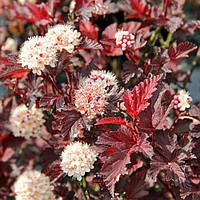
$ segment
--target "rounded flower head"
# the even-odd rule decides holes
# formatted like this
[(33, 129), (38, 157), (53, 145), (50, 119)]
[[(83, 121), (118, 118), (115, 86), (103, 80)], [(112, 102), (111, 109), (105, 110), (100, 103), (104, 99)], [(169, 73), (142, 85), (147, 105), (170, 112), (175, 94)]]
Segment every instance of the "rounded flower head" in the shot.
[(104, 112), (104, 108), (107, 103), (106, 98), (107, 100), (107, 94), (105, 90), (101, 89), (98, 85), (94, 84), (88, 84), (78, 89), (75, 93), (75, 105), (81, 114), (82, 114), (88, 117), (88, 119), (92, 120), (97, 114), (103, 114)]
[(56, 57), (56, 50), (53, 46), (53, 44), (44, 37), (40, 36), (30, 37), (27, 41), (25, 41), (20, 51), (18, 63), (20, 63), (22, 66), (23, 67), (27, 69), (32, 69), (33, 73), (38, 73), (36, 74), (41, 75), (41, 71), (44, 71), (45, 67), (45, 65), (50, 65), (51, 67), (55, 67)]
[(43, 125), (45, 121), (43, 118), (43, 114), (41, 109), (37, 109), (35, 106), (35, 104), (30, 110), (25, 106), (27, 105), (22, 104), (12, 110), (11, 113), (9, 120), (10, 124), (10, 128), (12, 131), (14, 135), (14, 136), (19, 137), (19, 136), (24, 137), (27, 139), (28, 139), (31, 137), (39, 137), (44, 134), (43, 127)]
[(124, 51), (131, 47), (132, 47), (132, 46), (135, 42), (135, 37), (134, 35), (129, 33), (128, 31), (123, 31), (122, 30), (118, 31), (115, 35), (116, 41), (116, 45), (122, 49)]
[(61, 167), (64, 172), (69, 176), (73, 176), (73, 178), (76, 178), (80, 181), (85, 174), (85, 173), (90, 171), (91, 168), (92, 170), (94, 166), (93, 165), (96, 160), (97, 154), (89, 145), (85, 143), (75, 142), (67, 146), (63, 151), (61, 157)]
[(74, 30), (72, 26), (68, 25), (63, 25), (59, 24), (59, 25), (54, 26), (48, 30), (47, 35), (46, 33), (47, 40), (54, 42), (55, 48), (60, 51), (65, 50), (70, 53), (71, 53), (74, 51), (74, 47), (80, 44), (80, 39), (81, 33), (76, 30)]
[(107, 104), (107, 100), (109, 96), (115, 94), (115, 93), (118, 88), (116, 77), (111, 73), (110, 72), (93, 70), (90, 76), (82, 81), (78, 90), (75, 91), (75, 105), (80, 113), (84, 115), (88, 117), (87, 118), (91, 120), (98, 114), (102, 115), (104, 112), (104, 108)]
[(175, 109), (179, 109), (181, 111), (185, 111), (185, 109), (190, 107), (190, 104), (188, 104), (192, 102), (192, 98), (189, 96), (189, 92), (187, 92), (184, 90), (179, 90), (177, 94), (178, 95), (175, 95), (173, 100), (174, 108)]
[(40, 172), (35, 170), (30, 170), (32, 171), (26, 171), (18, 177), (15, 183), (14, 184), (14, 191), (16, 194), (16, 200), (53, 200), (54, 198), (53, 192), (51, 191), (55, 188), (54, 187), (50, 185), (50, 182), (49, 177), (48, 177)]

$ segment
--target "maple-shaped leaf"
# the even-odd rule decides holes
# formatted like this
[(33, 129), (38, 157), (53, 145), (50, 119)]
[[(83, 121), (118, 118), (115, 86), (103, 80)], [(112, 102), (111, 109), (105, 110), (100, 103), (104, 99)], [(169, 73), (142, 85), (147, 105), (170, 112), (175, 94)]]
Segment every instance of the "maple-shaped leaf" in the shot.
[(141, 16), (150, 14), (149, 13), (149, 9), (148, 5), (139, 0), (132, 0), (130, 1), (131, 3), (131, 7), (134, 13), (135, 13), (134, 16), (135, 17), (141, 18), (139, 17)]
[(170, 124), (167, 118), (172, 108), (172, 101), (173, 97), (170, 93), (170, 87), (167, 88), (167, 86), (163, 87), (160, 83), (157, 87), (157, 88), (149, 102), (150, 104), (147, 108), (147, 109), (140, 113), (137, 118), (136, 123), (137, 128), (142, 132), (147, 132), (145, 133), (151, 134), (155, 132), (157, 130), (164, 129), (162, 130), (168, 129), (170, 128)]
[(188, 57), (188, 54), (198, 48), (197, 47), (197, 46), (190, 42), (187, 41), (185, 42), (180, 43), (177, 47), (170, 46), (169, 51), (168, 49), (168, 54), (170, 58), (170, 60), (176, 60)]
[(43, 3), (42, 3), (38, 5), (28, 2), (27, 1), (26, 5), (33, 16), (38, 19), (43, 20), (48, 20), (49, 18), (49, 14), (47, 8), (47, 6)]
[(98, 39), (98, 28), (92, 25), (93, 24), (89, 21), (84, 22), (86, 21), (81, 21), (79, 30), (80, 30), (82, 36), (85, 36), (92, 40), (96, 41), (97, 43)]
[(79, 125), (82, 124), (82, 125), (87, 127), (87, 120), (83, 117), (82, 117), (81, 113), (75, 110), (68, 110), (64, 108), (59, 112), (58, 112), (53, 116), (57, 119), (53, 122), (53, 129), (62, 131), (61, 132), (61, 133), (64, 137), (71, 138), (75, 135), (77, 134)]
[(142, 153), (148, 157), (152, 157), (153, 153), (153, 149), (149, 142), (147, 140), (147, 136), (143, 134), (141, 136), (135, 133), (132, 129), (128, 128), (120, 128), (119, 131), (109, 131), (104, 133), (99, 136), (97, 142), (95, 143), (106, 146), (105, 151), (101, 154), (100, 159), (101, 159), (103, 163), (102, 170), (101, 174), (103, 175), (103, 179), (110, 192), (112, 196), (114, 196), (115, 184), (119, 176), (124, 174), (125, 173), (126, 165), (130, 163), (131, 162), (130, 157), (132, 153), (138, 152)]
[(136, 118), (139, 113), (147, 108), (149, 104), (147, 101), (151, 98), (153, 93), (156, 91), (156, 87), (158, 83), (158, 82), (162, 77), (162, 75), (158, 75), (147, 79), (142, 82), (137, 86), (136, 85), (132, 91), (128, 90), (124, 93), (124, 98), (123, 96), (124, 102), (124, 104), (126, 108), (126, 112), (134, 119)]
[(14, 0), (13, 5), (11, 8), (12, 9), (15, 11), (16, 15), (15, 19), (18, 19), (27, 21), (31, 23), (34, 23), (35, 22), (35, 18), (30, 11), (27, 6), (24, 6), (20, 4), (15, 1)]
[(165, 61), (165, 64), (163, 65), (163, 69), (166, 71), (170, 69), (171, 70), (174, 72), (178, 71), (178, 68), (176, 66), (180, 64), (183, 61), (180, 59), (187, 58), (189, 53), (193, 51), (197, 48), (197, 46), (190, 42), (186, 41), (179, 44), (175, 47), (171, 46), (170, 47), (168, 50), (168, 54), (164, 56), (166, 57)]
[(182, 188), (186, 188), (190, 186), (189, 182), (186, 169), (185, 160), (190, 159), (194, 156), (190, 153), (191, 151), (191, 145), (188, 145), (184, 147), (180, 147), (177, 141), (177, 136), (175, 135), (171, 136), (166, 132), (158, 132), (155, 136), (155, 140), (161, 149), (160, 151), (157, 147), (157, 153), (152, 158), (150, 171), (152, 176), (155, 181), (157, 176), (161, 171), (166, 171), (167, 175), (165, 177), (166, 181), (171, 181), (177, 186), (181, 187)]

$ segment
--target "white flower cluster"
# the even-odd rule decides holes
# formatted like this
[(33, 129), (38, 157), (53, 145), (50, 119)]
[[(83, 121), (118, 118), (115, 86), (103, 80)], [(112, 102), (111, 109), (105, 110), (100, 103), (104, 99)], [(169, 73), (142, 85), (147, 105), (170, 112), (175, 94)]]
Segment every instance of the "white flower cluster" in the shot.
[(176, 96), (175, 94), (173, 101), (174, 109), (177, 109), (181, 111), (185, 111), (185, 109), (190, 107), (190, 104), (188, 104), (192, 102), (192, 98), (189, 96), (189, 92), (186, 92), (186, 91), (182, 89), (183, 90), (179, 90), (177, 94)]
[(62, 153), (61, 158), (61, 167), (64, 172), (69, 176), (73, 176), (73, 178), (76, 178), (80, 181), (85, 174), (85, 173), (91, 171), (89, 170), (94, 168), (94, 166), (93, 165), (96, 160), (97, 155), (96, 151), (91, 148), (87, 143), (75, 142), (74, 142), (65, 147)]
[(18, 62), (19, 63), (21, 64), (23, 68), (28, 69), (32, 69), (34, 73), (38, 73), (36, 74), (41, 75), (41, 72), (45, 70), (45, 66), (48, 65), (52, 67), (55, 67), (56, 59), (56, 55), (57, 51), (67, 50), (71, 54), (74, 50), (75, 46), (77, 46), (80, 42), (80, 38), (81, 34), (76, 30), (74, 30), (72, 26), (68, 25), (57, 25), (55, 26), (50, 28), (44, 37), (40, 36), (31, 37), (26, 41), (25, 41), (20, 50), (20, 52)]
[(21, 63), (22, 67), (25, 68), (32, 69), (33, 71), (33, 73), (38, 73), (36, 74), (41, 75), (41, 71), (44, 71), (45, 67), (45, 65), (50, 65), (51, 67), (55, 67), (56, 57), (56, 50), (53, 46), (50, 41), (46, 40), (46, 38), (41, 36), (37, 36), (30, 38), (26, 41), (24, 43), (20, 51), (19, 58), (18, 62)]
[(74, 50), (75, 46), (79, 45), (80, 41), (80, 40), (81, 33), (76, 30), (74, 30), (72, 26), (68, 25), (57, 25), (49, 29), (46, 35), (47, 40), (52, 41), (55, 48), (59, 51), (65, 50), (70, 53), (72, 53)]
[(97, 114), (101, 114), (101, 116), (104, 112), (104, 108), (107, 103), (107, 99), (117, 91), (118, 87), (116, 78), (112, 73), (104, 71), (100, 71), (94, 70), (89, 77), (82, 81), (78, 90), (76, 90), (75, 95), (75, 105), (80, 113), (84, 115), (90, 120), (91, 120), (96, 117)]
[(10, 128), (12, 131), (14, 135), (14, 136), (19, 137), (19, 136), (28, 139), (31, 137), (40, 137), (40, 136), (45, 134), (43, 130), (43, 125), (45, 121), (43, 118), (43, 114), (41, 109), (37, 109), (35, 106), (35, 105), (29, 110), (26, 106), (25, 104), (21, 104), (12, 110), (11, 113), (9, 120), (10, 124)]
[(14, 184), (14, 191), (16, 194), (16, 200), (55, 200), (53, 192), (54, 187), (50, 185), (50, 182), (49, 177), (48, 177), (40, 172), (35, 170), (29, 170), (31, 171), (26, 171), (18, 177), (15, 183)]
[(115, 35), (116, 41), (116, 45), (120, 47), (123, 51), (128, 50), (126, 49), (132, 47), (132, 46), (135, 42), (135, 37), (134, 35), (129, 33), (128, 31), (123, 31), (122, 30), (118, 31)]

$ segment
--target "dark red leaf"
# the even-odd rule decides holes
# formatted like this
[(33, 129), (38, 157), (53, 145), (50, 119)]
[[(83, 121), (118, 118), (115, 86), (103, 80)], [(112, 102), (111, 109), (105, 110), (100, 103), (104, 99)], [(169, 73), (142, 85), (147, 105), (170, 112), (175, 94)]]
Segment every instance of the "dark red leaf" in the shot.
[(174, 16), (170, 16), (166, 21), (165, 19), (164, 25), (168, 32), (173, 33), (179, 28), (181, 27), (182, 24), (183, 26), (183, 19), (180, 17)]
[(35, 18), (42, 20), (48, 20), (49, 18), (48, 10), (47, 9), (45, 4), (43, 3), (39, 5), (33, 4), (29, 2), (27, 2), (26, 5), (27, 6), (29, 10)]
[(187, 170), (186, 172), (187, 167), (185, 164), (185, 160), (190, 159), (194, 156), (190, 153), (191, 151), (191, 145), (189, 144), (183, 147), (180, 147), (177, 141), (177, 136), (175, 135), (174, 134), (171, 138), (167, 132), (160, 132), (155, 135), (155, 141), (158, 143), (161, 150), (157, 150), (157, 154), (153, 156), (151, 163), (151, 167), (150, 171), (153, 178), (155, 181), (157, 176), (161, 171), (165, 171), (167, 172), (167, 176), (165, 177), (167, 181), (171, 181), (172, 180), (175, 184), (175, 186), (180, 186), (181, 188), (185, 188), (189, 187), (189, 181), (187, 178)]
[(200, 121), (200, 104), (196, 105), (192, 105), (190, 109), (189, 110), (189, 115), (196, 119)]
[(156, 91), (156, 87), (158, 83), (158, 82), (162, 77), (162, 75), (157, 75), (145, 80), (138, 85), (137, 87), (136, 85), (132, 91), (132, 92), (128, 90), (124, 93), (124, 104), (127, 110), (125, 111), (129, 114), (130, 114), (133, 119), (135, 119), (139, 113), (147, 108), (149, 104), (147, 101), (151, 98), (153, 93)]
[(147, 41), (142, 40), (142, 35), (144, 35), (140, 32), (137, 32), (136, 36), (135, 37), (135, 44), (134, 42), (133, 48), (134, 52), (135, 52), (140, 49), (146, 45)]
[(190, 131), (190, 125), (192, 122), (192, 120), (190, 119), (178, 119), (175, 124), (174, 123), (173, 130), (170, 132), (174, 132), (172, 133), (179, 135), (177, 136), (181, 136), (185, 133), (189, 133)]
[(133, 34), (137, 33), (139, 29), (140, 29), (142, 24), (139, 22), (129, 22), (125, 23), (122, 23), (119, 27), (119, 29), (121, 29), (125, 31), (129, 31), (128, 32)]
[(81, 35), (84, 36), (88, 37), (88, 38), (97, 42), (98, 40), (98, 28), (93, 26), (91, 22), (90, 21), (86, 21), (85, 23), (85, 21), (81, 21), (80, 28)]
[(65, 137), (67, 137), (66, 136), (70, 138), (75, 134), (77, 134), (77, 129), (78, 125), (82, 122), (82, 117), (80, 113), (75, 110), (62, 110), (61, 112), (57, 112), (55, 116), (56, 120), (53, 122), (53, 126), (55, 130), (56, 129), (60, 130), (62, 135)]
[[(129, 131), (121, 133), (122, 132), (111, 132), (103, 134), (98, 138), (97, 144), (107, 145), (111, 145), (111, 147), (107, 149), (104, 153), (100, 158), (103, 162), (104, 163), (102, 167), (102, 174), (104, 178), (104, 181), (110, 192), (113, 197), (114, 195), (114, 190), (116, 181), (118, 176), (123, 175), (125, 172), (125, 168), (128, 163), (130, 163), (130, 151), (132, 146), (131, 142), (135, 142), (133, 138), (133, 136), (130, 131)], [(126, 142), (127, 139), (130, 143)]]
[(39, 103), (40, 107), (49, 107), (59, 98), (55, 95), (49, 94), (47, 94), (41, 98)]
[(96, 49), (99, 50), (103, 50), (103, 46), (99, 43), (86, 37), (85, 37), (82, 42), (80, 46), (78, 47), (81, 49), (94, 49), (92, 50)]
[(171, 102), (169, 98), (168, 97), (168, 101), (171, 103), (169, 104), (162, 105), (162, 100), (166, 91), (167, 90), (164, 90), (160, 92), (158, 97), (154, 104), (154, 112), (152, 116), (152, 124), (155, 129), (161, 129), (166, 130), (164, 129), (169, 128), (168, 121), (166, 119), (173, 107), (172, 99)]
[(146, 170), (139, 170), (139, 171), (131, 175), (127, 181), (125, 186), (124, 187), (125, 195), (126, 199), (135, 200), (137, 199), (145, 196), (148, 195), (148, 191), (145, 191), (145, 182)]
[(131, 6), (132, 10), (135, 14), (134, 13), (134, 17), (138, 17), (139, 18), (140, 16), (147, 15), (149, 14), (149, 10), (148, 5), (143, 3), (142, 1), (138, 0), (131, 0), (130, 3), (131, 1)]
[(121, 118), (122, 117), (107, 117), (109, 118), (104, 118), (100, 120), (96, 123), (96, 125), (111, 124), (115, 124), (124, 125), (129, 127), (130, 126), (126, 120)]
[[(189, 188), (182, 190), (181, 191), (180, 195), (182, 199), (191, 200), (195, 200), (200, 199), (200, 184), (191, 184), (193, 185)], [(185, 197), (189, 197), (187, 198)]]
[(141, 18), (143, 19), (144, 17), (149, 15), (150, 10), (148, 5), (143, 3), (143, 1), (139, 0), (122, 0), (118, 2), (118, 5), (121, 10), (128, 12), (128, 14), (129, 14), (127, 18)]
[(9, 134), (4, 134), (6, 135), (0, 136), (0, 142), (1, 142), (9, 136)]
[(186, 41), (187, 42), (183, 42), (181, 43), (176, 47), (171, 46), (168, 51), (168, 54), (170, 58), (170, 60), (176, 60), (188, 57), (188, 54), (198, 48), (197, 47), (197, 46), (190, 42)]
[(5, 68), (7, 69), (3, 70), (3, 74), (0, 75), (0, 78), (8, 77), (11, 76), (13, 78), (18, 78), (26, 76), (30, 71), (31, 70), (26, 70), (18, 66), (13, 66), (11, 67), (7, 67)]
[(194, 138), (200, 138), (200, 124), (196, 125), (195, 124), (191, 131), (191, 136)]
[(11, 66), (16, 64), (14, 63), (10, 61), (9, 61), (7, 57), (0, 57), (0, 64), (7, 65), (11, 65)]
[(102, 40), (104, 40), (111, 39), (109, 40), (114, 39), (115, 41), (115, 35), (117, 27), (117, 25), (118, 24), (114, 23), (110, 25), (106, 27), (106, 28), (102, 33), (101, 41)]
[(139, 152), (143, 153), (147, 156), (150, 157), (153, 155), (153, 151), (152, 147), (148, 141), (147, 140), (146, 141), (147, 137), (146, 135), (142, 135), (140, 136), (135, 134), (132, 129), (128, 128), (120, 128), (119, 131), (109, 131), (105, 133), (102, 134), (98, 137), (97, 144), (109, 146), (105, 150), (100, 157), (100, 158), (104, 164), (103, 163), (102, 169), (102, 173), (104, 181), (110, 192), (112, 196), (114, 196), (114, 192), (115, 184), (119, 176), (124, 174), (125, 173), (126, 165), (130, 163), (130, 155), (135, 152)]
[(51, 181), (55, 181), (59, 179), (64, 173), (61, 168), (60, 165), (60, 160), (55, 160), (55, 161), (51, 163), (44, 169), (43, 173), (44, 173), (48, 176), (49, 176)]

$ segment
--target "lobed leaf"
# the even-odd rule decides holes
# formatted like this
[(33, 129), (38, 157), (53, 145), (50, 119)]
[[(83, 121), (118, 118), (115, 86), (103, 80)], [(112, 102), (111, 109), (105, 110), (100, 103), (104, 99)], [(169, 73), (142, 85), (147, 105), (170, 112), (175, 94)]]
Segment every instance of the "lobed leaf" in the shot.
[(148, 5), (139, 0), (122, 0), (118, 2), (118, 5), (119, 9), (125, 11), (129, 13), (127, 14), (129, 14), (127, 18), (141, 18), (143, 19), (144, 17), (149, 15), (150, 10)]
[(183, 147), (180, 147), (177, 140), (177, 136), (175, 135), (174, 134), (171, 138), (168, 133), (169, 132), (161, 132), (156, 135), (155, 136), (155, 140), (161, 149), (162, 150), (158, 150), (157, 148), (156, 154), (152, 157), (150, 172), (155, 181), (157, 179), (156, 178), (161, 171), (165, 171), (167, 172), (167, 176), (165, 177), (167, 181), (172, 181), (176, 184), (174, 185), (182, 188), (186, 188), (190, 185), (189, 183), (187, 171), (187, 167), (185, 161), (185, 160), (190, 159), (194, 156), (191, 153), (191, 143)]
[(190, 42), (187, 41), (185, 42), (180, 43), (177, 47), (170, 46), (169, 51), (168, 49), (168, 54), (170, 58), (170, 60), (176, 60), (188, 57), (188, 54), (198, 48), (197, 47), (197, 46)]
[(56, 120), (55, 120), (53, 124), (53, 128), (56, 129), (60, 130), (62, 135), (65, 137), (69, 137), (70, 138), (74, 135), (72, 134), (76, 134), (78, 125), (81, 123), (82, 119), (81, 113), (80, 113), (75, 110), (62, 110), (62, 112), (57, 112), (55, 115)]
[(45, 4), (43, 3), (39, 5), (37, 5), (29, 2), (27, 3), (26, 4), (26, 5), (28, 8), (31, 14), (36, 18), (42, 20), (48, 20), (49, 18), (49, 14)]
[(162, 77), (162, 75), (157, 75), (145, 80), (142, 82), (137, 86), (136, 85), (132, 91), (128, 90), (124, 93), (124, 98), (123, 96), (124, 102), (124, 104), (127, 110), (125, 111), (129, 114), (130, 114), (133, 119), (135, 119), (141, 111), (145, 110), (148, 106), (149, 104), (147, 101), (151, 98), (153, 93), (156, 91), (156, 87), (158, 83), (158, 82)]
[(125, 173), (126, 165), (130, 163), (130, 155), (136, 152), (140, 152), (151, 158), (153, 154), (153, 149), (149, 142), (147, 140), (147, 135), (143, 135), (143, 133), (141, 136), (137, 135), (136, 134), (132, 129), (128, 128), (124, 127), (126, 128), (120, 128), (119, 131), (109, 131), (100, 135), (96, 143), (102, 145), (106, 146), (105, 151), (101, 154), (100, 159), (101, 159), (103, 163), (102, 170), (101, 174), (103, 175), (103, 179), (110, 192), (112, 196), (114, 196), (115, 184), (120, 176), (124, 174)]
[(81, 35), (87, 37), (92, 40), (93, 40), (97, 42), (98, 40), (98, 28), (92, 25), (93, 24), (89, 21), (88, 21), (84, 22), (86, 21), (81, 21), (80, 28)]

